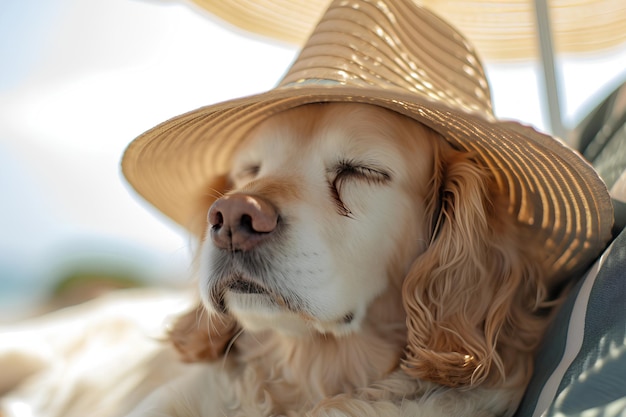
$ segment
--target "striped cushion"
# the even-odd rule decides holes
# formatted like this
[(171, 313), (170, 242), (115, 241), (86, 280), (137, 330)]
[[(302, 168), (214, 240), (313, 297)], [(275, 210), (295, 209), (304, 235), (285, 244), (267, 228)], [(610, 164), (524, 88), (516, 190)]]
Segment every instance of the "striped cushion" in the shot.
[(548, 331), (535, 366), (535, 374), (516, 416), (521, 417), (558, 416), (626, 416), (626, 230), (619, 235), (573, 290), (555, 318), (552, 328)]

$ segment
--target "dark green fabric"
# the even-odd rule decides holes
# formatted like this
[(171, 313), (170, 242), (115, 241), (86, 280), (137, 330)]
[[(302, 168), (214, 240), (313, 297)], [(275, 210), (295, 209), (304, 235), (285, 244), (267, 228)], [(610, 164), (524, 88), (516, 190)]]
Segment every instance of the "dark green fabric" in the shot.
[[(626, 230), (619, 235), (597, 263), (578, 284), (558, 313), (539, 352), (535, 366), (535, 374), (515, 417), (528, 417), (541, 415), (546, 412), (545, 417), (576, 417), (585, 415), (609, 417), (626, 416)], [(574, 352), (572, 361), (561, 363), (566, 347)], [(556, 378), (559, 387), (553, 392), (546, 384), (550, 377)], [(538, 402), (543, 391), (549, 393), (547, 402)], [(590, 286), (591, 291), (581, 291), (581, 287)], [(585, 317), (580, 321), (573, 321), (571, 317)]]

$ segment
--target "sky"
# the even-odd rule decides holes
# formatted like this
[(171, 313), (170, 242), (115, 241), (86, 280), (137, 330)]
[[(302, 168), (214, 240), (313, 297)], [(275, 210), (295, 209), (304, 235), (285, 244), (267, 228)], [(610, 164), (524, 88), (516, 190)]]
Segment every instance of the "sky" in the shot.
[[(0, 315), (38, 301), (55, 283), (68, 265), (83, 264), (120, 265), (147, 281), (183, 283), (189, 281), (192, 243), (184, 231), (144, 203), (125, 182), (118, 167), (124, 150), (133, 138), (166, 119), (201, 106), (271, 89), (279, 80), (297, 52), (295, 47), (251, 36), (214, 19), (191, 4), (171, 0), (4, 0), (0, 4)], [(625, 75), (626, 47), (602, 55), (581, 57), (560, 57), (559, 64), (565, 120), (570, 127)], [(538, 86), (537, 62), (486, 65), (497, 116), (519, 120), (546, 130)]]

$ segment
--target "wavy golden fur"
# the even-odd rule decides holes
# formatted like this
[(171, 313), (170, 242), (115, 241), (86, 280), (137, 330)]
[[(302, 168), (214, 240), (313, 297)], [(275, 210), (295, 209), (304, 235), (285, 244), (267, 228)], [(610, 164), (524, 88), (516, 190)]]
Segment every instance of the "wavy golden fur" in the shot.
[[(256, 304), (237, 300), (257, 296), (261, 290), (250, 290), (253, 296), (225, 295), (211, 297), (202, 293), (199, 308), (181, 317), (169, 336), (184, 360), (217, 362), (205, 372), (223, 375), (189, 388), (203, 394), (178, 391), (186, 412), (171, 411), (171, 415), (195, 415), (189, 409), (221, 409), (221, 415), (305, 415), (309, 416), (512, 415), (532, 373), (533, 355), (548, 321), (550, 281), (543, 271), (539, 239), (506, 212), (503, 196), (488, 170), (473, 154), (454, 149), (435, 132), (403, 116), (372, 106), (356, 104), (309, 105), (277, 115), (253, 133), (242, 149), (264, 164), (263, 155), (283, 155), (273, 170), (263, 171), (255, 161), (252, 177), (246, 160), (212, 187), (211, 197), (202, 202), (199, 216), (204, 219), (212, 204), (226, 196), (243, 194), (268, 200), (288, 225), (280, 239), (291, 239), (300, 222), (313, 222), (318, 214), (338, 220), (321, 219), (316, 227), (322, 243), (338, 246), (330, 250), (343, 255), (347, 263), (353, 251), (372, 251), (375, 246), (359, 249), (368, 238), (381, 247), (361, 260), (379, 256), (384, 276), (358, 279), (354, 291), (377, 281), (376, 289), (364, 293), (367, 301), (350, 301), (361, 307), (348, 309), (342, 320), (333, 320), (309, 305), (323, 301), (295, 302), (305, 296), (267, 278), (262, 284), (269, 288), (256, 314)], [(300, 158), (329, 158), (328, 152), (345, 153), (355, 148), (357, 156), (343, 155), (344, 160), (363, 160), (369, 165), (348, 169), (358, 170), (356, 182), (333, 189), (335, 167), (326, 170), (330, 191), (303, 177), (314, 175), (307, 162), (298, 162), (301, 172), (294, 170), (289, 161)], [(209, 248), (199, 254), (199, 262), (222, 259), (215, 248), (214, 225), (202, 221), (197, 233)], [(392, 227), (390, 219), (383, 220), (380, 233), (361, 236), (354, 225), (382, 213), (406, 224)], [(206, 277), (217, 274), (210, 267), (200, 268), (201, 292), (220, 284)], [(203, 405), (207, 390), (217, 390), (218, 404)], [(295, 185), (293, 196), (280, 196), (281, 181)], [(374, 200), (394, 198), (398, 202), (379, 207)], [(302, 241), (293, 238), (289, 246), (299, 246)], [(262, 245), (280, 245), (277, 238)], [(316, 204), (311, 212), (299, 207)], [(335, 149), (343, 139), (350, 145)], [(310, 146), (300, 154), (286, 154)], [(284, 141), (301, 142), (285, 146)]]

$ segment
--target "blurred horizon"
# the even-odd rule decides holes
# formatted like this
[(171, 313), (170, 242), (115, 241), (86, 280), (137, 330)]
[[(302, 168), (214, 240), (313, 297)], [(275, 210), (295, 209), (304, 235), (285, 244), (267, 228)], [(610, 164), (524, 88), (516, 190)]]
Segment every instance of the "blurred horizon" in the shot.
[[(297, 48), (249, 35), (218, 21), (188, 2), (169, 0), (54, 0), (42, 3), (35, 0), (4, 0), (0, 6), (0, 185), (3, 197), (0, 206), (0, 324), (35, 308), (63, 279), (76, 271), (128, 276), (142, 283), (180, 286), (190, 282), (192, 243), (185, 231), (142, 201), (121, 176), (119, 163), (125, 147), (138, 135), (166, 119), (201, 106), (272, 89), (296, 55)], [(571, 128), (625, 77), (626, 46), (592, 56), (562, 57), (558, 60), (566, 125)], [(545, 131), (536, 61), (486, 64), (496, 115), (502, 118), (519, 120)]]

